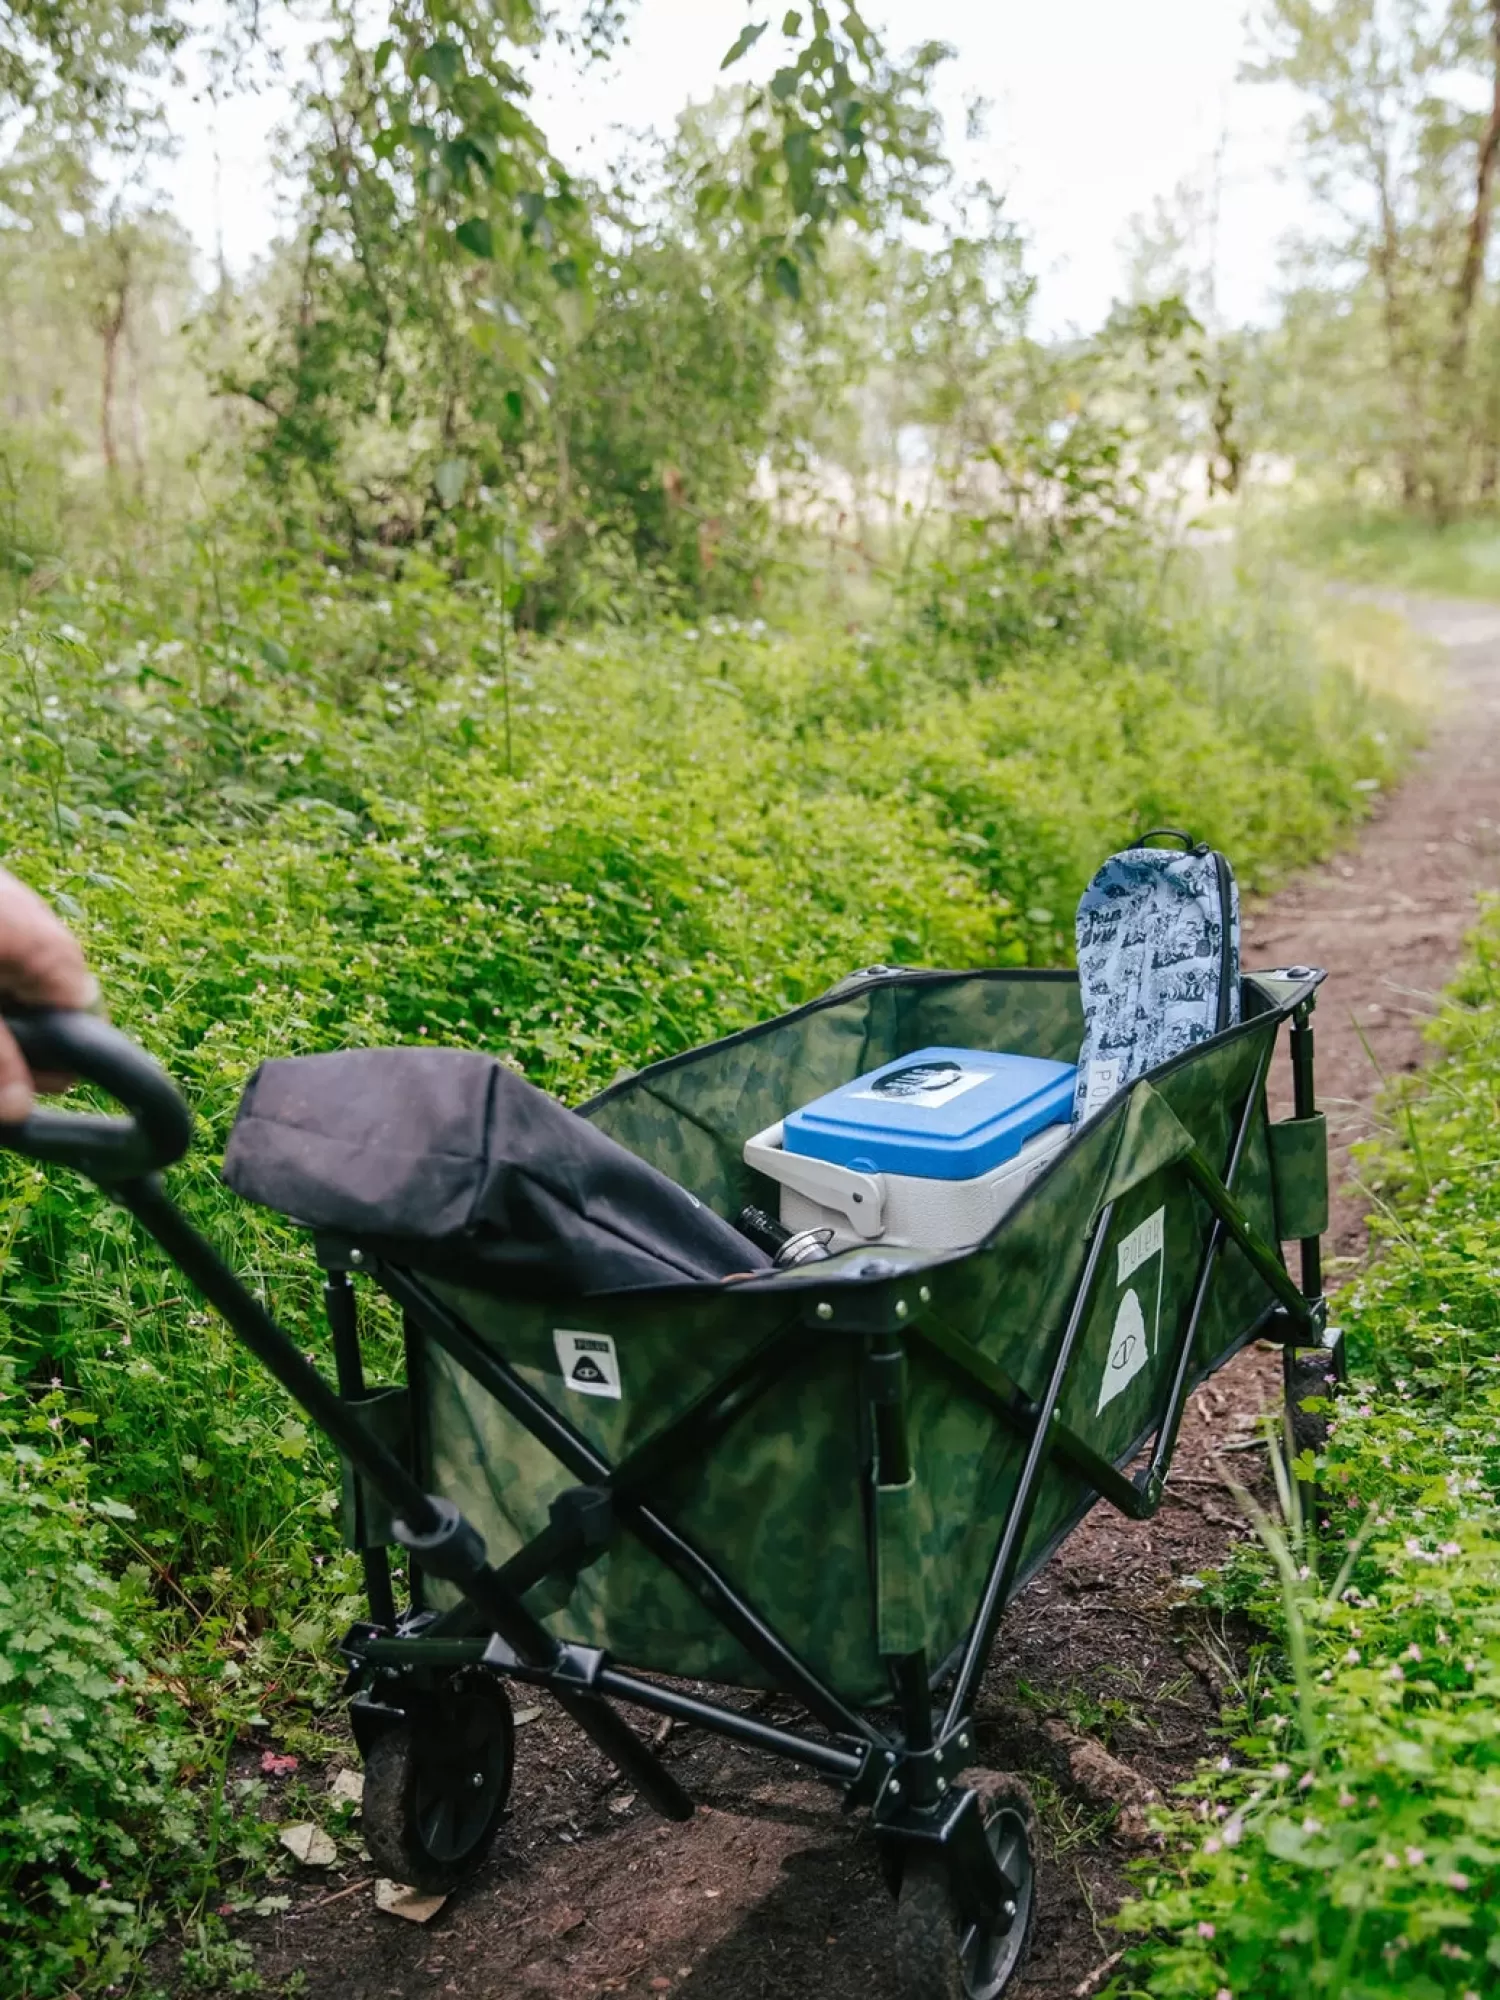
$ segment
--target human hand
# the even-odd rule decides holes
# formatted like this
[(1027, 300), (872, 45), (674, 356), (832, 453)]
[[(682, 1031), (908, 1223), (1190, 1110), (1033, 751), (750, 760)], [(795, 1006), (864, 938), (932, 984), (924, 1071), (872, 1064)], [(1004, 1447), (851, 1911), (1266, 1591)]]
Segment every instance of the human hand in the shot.
[[(61, 921), (36, 894), (9, 873), (0, 868), (0, 1005), (86, 1009), (98, 1003), (99, 985), (87, 967), (80, 946)], [(46, 1073), (34, 1076), (14, 1039), (0, 1022), (0, 1123), (18, 1123), (32, 1111), (34, 1092), (64, 1089), (70, 1079)]]

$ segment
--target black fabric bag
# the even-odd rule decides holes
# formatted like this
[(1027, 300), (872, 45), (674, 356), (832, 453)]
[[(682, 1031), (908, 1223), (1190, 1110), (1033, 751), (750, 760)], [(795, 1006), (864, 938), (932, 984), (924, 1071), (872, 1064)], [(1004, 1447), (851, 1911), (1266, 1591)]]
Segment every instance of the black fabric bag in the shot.
[(226, 1151), (222, 1177), (236, 1193), (315, 1229), (379, 1249), (397, 1262), (515, 1293), (555, 1297), (704, 1281), (770, 1268), (764, 1254), (691, 1194), (491, 1057), (472, 1051), (404, 1046), (270, 1060), (260, 1066), (246, 1087)]

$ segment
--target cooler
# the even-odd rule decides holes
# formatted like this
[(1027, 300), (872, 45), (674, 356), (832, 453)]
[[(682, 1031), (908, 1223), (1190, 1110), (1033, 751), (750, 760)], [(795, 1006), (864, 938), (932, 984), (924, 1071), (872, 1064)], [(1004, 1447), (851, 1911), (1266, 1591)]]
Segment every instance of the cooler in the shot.
[(746, 1142), (744, 1161), (780, 1185), (780, 1220), (790, 1231), (829, 1228), (833, 1250), (879, 1241), (944, 1251), (968, 1245), (985, 1237), (1070, 1135), (1076, 1066), (1027, 1056), (949, 1047), (928, 1047), (884, 1065), (803, 1106)]

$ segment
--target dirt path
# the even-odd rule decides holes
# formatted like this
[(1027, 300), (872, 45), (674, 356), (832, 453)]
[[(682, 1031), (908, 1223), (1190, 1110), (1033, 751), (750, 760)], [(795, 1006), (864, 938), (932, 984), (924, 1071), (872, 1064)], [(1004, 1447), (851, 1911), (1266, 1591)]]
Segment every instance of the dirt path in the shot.
[[(892, 1918), (865, 1827), (840, 1815), (836, 1796), (710, 1739), (679, 1735), (665, 1753), (704, 1807), (686, 1828), (647, 1815), (579, 1738), (540, 1713), (521, 1727), (513, 1818), (485, 1872), (422, 1930), (371, 1911), (360, 1865), (296, 1889), (290, 1911), (243, 1927), (271, 1989), (300, 1973), (319, 2000), (409, 2000), (428, 1994), (487, 2000), (533, 1995), (569, 2000), (670, 1991), (703, 2000), (881, 2000)], [(1246, 914), (1247, 964), (1322, 963), (1331, 973), (1317, 1017), (1321, 1092), (1340, 1151), (1370, 1127), (1378, 1075), (1416, 1067), (1431, 1000), (1451, 971), (1479, 889), (1500, 886), (1500, 607), (1413, 605), (1412, 620), (1447, 646), (1451, 667), (1447, 709), (1410, 778), (1352, 850)], [(1261, 1404), (1279, 1389), (1279, 1357), (1251, 1350), (1199, 1392), (1186, 1420), (1165, 1508), (1143, 1527), (1098, 1508), (1008, 1614), (980, 1706), (980, 1761), (1003, 1763), (997, 1705), (1024, 1684), (1046, 1708), (1099, 1735), (1148, 1781), (1165, 1788), (1192, 1773), (1218, 1713), (1211, 1670), (1171, 1615), (1175, 1580), (1217, 1560), (1238, 1528), (1206, 1457), (1236, 1432), (1251, 1438)], [(1103, 1922), (1122, 1892), (1123, 1860), (1094, 1809), (1043, 1789), (1047, 1852), (1036, 1948), (1015, 2000), (1064, 2000), (1084, 1989), (1117, 1946)], [(1358, 1197), (1346, 1190), (1336, 1207), (1333, 1250), (1349, 1259), (1362, 1244)]]

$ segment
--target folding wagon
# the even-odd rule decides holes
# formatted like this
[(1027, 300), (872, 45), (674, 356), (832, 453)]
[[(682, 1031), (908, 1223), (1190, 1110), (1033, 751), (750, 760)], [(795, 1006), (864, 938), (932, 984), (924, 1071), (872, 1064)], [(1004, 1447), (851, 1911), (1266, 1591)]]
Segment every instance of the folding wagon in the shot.
[[(449, 1888), (482, 1857), (506, 1805), (514, 1749), (508, 1684), (547, 1690), (655, 1809), (680, 1820), (694, 1809), (674, 1774), (623, 1717), (632, 1705), (798, 1762), (870, 1812), (899, 1915), (893, 1994), (994, 2000), (1022, 1961), (1034, 1910), (1033, 1828), (1023, 1786), (976, 1768), (974, 1708), (1003, 1609), (1099, 1499), (1140, 1521), (1158, 1508), (1191, 1389), (1255, 1337), (1282, 1343), (1294, 1399), (1305, 1391), (1308, 1351), (1330, 1358), (1318, 1254), (1327, 1211), (1326, 1134), (1314, 1106), (1311, 1014), (1321, 972), (1295, 968), (1242, 979), (1239, 1023), (1153, 1070), (1084, 1122), (985, 1241), (937, 1254), (876, 1244), (738, 1281), (535, 1297), (514, 1273), (391, 1228), (317, 1237), (338, 1379), (331, 1388), (175, 1208), (157, 1176), (189, 1143), (189, 1116), (168, 1079), (138, 1048), (92, 1017), (52, 1014), (13, 1024), (34, 1064), (78, 1073), (127, 1107), (129, 1119), (40, 1111), (0, 1142), (85, 1173), (137, 1218), (344, 1455), (347, 1538), (362, 1556), (371, 1614), (347, 1635), (354, 1733), (366, 1762), (365, 1837), (380, 1868), (421, 1888)], [(784, 1017), (644, 1069), (582, 1106), (580, 1115), (726, 1218), (774, 1193), (742, 1158), (745, 1139), (829, 1088), (929, 1043), (1074, 1059), (1084, 1026), (1075, 974), (1011, 970), (940, 972), (873, 967)], [(382, 1287), (405, 1315), (405, 1383), (376, 1387), (362, 1369), (355, 1281)], [(1272, 1123), (1265, 1088), (1282, 1023), (1289, 1024), (1295, 1116)], [(782, 1727), (734, 1698), (747, 1688), (790, 1696), (806, 1720)], [(1280, 1245), (1301, 1242), (1295, 1281)]]

